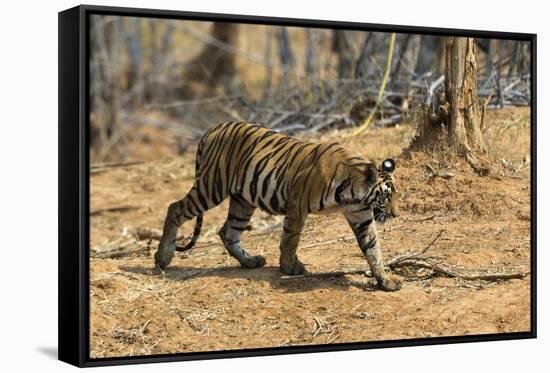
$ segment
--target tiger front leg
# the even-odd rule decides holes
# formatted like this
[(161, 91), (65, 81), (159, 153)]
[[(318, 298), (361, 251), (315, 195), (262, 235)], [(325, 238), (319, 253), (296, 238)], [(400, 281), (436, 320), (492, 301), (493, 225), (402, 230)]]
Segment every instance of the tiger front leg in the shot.
[(385, 272), (383, 259), (372, 214), (372, 210), (359, 214), (347, 214), (346, 217), (356, 237), (361, 250), (365, 256), (370, 267), (372, 275), (377, 281), (378, 285), (382, 290), (389, 291), (395, 291), (401, 289), (401, 282), (389, 275)]
[(231, 196), (230, 200), (228, 216), (227, 220), (219, 233), (219, 235), (230, 255), (239, 261), (240, 265), (245, 268), (258, 268), (264, 266), (266, 262), (264, 257), (260, 255), (250, 255), (241, 245), (241, 234), (246, 228), (256, 208), (238, 196)]
[(296, 208), (297, 209), (290, 209), (286, 216), (284, 221), (283, 232), (280, 244), (280, 249), (281, 253), (280, 258), (280, 271), (288, 275), (302, 275), (305, 271), (305, 266), (297, 257), (296, 253), (300, 239), (301, 232), (305, 221), (306, 215)]

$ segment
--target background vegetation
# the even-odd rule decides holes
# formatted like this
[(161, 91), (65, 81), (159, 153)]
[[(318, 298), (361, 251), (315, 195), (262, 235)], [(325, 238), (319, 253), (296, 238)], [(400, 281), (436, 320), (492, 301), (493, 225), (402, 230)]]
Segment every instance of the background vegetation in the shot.
[[(208, 128), (222, 121), (233, 120), (255, 121), (286, 133), (326, 131), (330, 129), (357, 126), (365, 121), (373, 107), (385, 69), (390, 34), (386, 33), (236, 24), (108, 16), (93, 16), (91, 24), (91, 90), (92, 158), (93, 162), (150, 160), (183, 152)], [(374, 126), (417, 125), (418, 109), (430, 94), (429, 89), (445, 72), (445, 37), (410, 34), (397, 34), (381, 108), (375, 115)], [(528, 42), (504, 40), (475, 39), (480, 103), (489, 96), (488, 108), (530, 104), (530, 51)]]

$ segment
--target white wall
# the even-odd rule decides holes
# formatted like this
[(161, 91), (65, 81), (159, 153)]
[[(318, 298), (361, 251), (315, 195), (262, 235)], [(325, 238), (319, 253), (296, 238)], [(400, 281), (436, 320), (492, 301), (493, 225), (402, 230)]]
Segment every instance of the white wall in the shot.
[[(64, 371), (71, 368), (52, 357), (56, 348), (57, 322), (57, 73), (57, 12), (79, 3), (60, 1), (6, 1), (2, 3), (0, 57), (0, 156), (0, 244), (1, 248), (0, 337), (3, 371), (10, 372), (33, 368)], [(414, 1), (406, 0), (374, 1), (340, 0), (336, 1), (236, 0), (169, 1), (119, 0), (100, 3), (108, 5), (336, 20), (527, 32), (539, 33), (538, 74), (539, 132), (539, 235), (539, 340), (452, 345), (240, 359), (120, 367), (114, 369), (134, 372), (159, 371), (213, 372), (222, 369), (227, 370), (279, 372), (315, 369), (321, 372), (393, 370), (433, 372), (486, 371), (510, 372), (542, 370), (536, 368), (549, 360), (543, 350), (549, 350), (548, 335), (548, 297), (542, 297), (548, 290), (548, 255), (544, 252), (550, 241), (542, 233), (549, 230), (548, 214), (542, 211), (550, 199), (541, 192), (550, 187), (548, 182), (549, 154), (543, 141), (549, 139), (547, 107), (550, 82), (544, 68), (549, 65), (549, 17), (543, 1), (487, 1), (455, 0), (457, 7), (453, 11), (445, 1)]]

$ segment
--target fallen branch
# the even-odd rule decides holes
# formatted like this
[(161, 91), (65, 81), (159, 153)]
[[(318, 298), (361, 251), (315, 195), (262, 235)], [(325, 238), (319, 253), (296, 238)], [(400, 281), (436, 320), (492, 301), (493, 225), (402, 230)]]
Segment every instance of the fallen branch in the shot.
[(442, 213), (437, 213), (435, 214), (429, 215), (429, 216), (416, 219), (407, 219), (404, 221), (411, 222), (421, 222), (425, 221), (432, 220), (440, 216), (442, 216)]
[(432, 82), (432, 83), (428, 89), (428, 97), (427, 97), (425, 102), (425, 106), (429, 107), (432, 103), (433, 98), (434, 94), (439, 87), (442, 86), (445, 80), (445, 75), (441, 75), (436, 81)]
[(425, 255), (426, 253), (435, 243), (441, 236), (444, 230), (441, 230), (427, 246), (420, 251), (410, 253), (396, 257), (386, 262), (385, 266), (391, 270), (396, 269), (394, 268), (407, 266), (418, 267), (431, 270), (435, 273), (446, 277), (459, 278), (469, 281), (478, 280), (493, 281), (497, 280), (520, 279), (524, 278), (529, 272), (505, 273), (483, 273), (473, 275), (453, 270), (450, 265), (441, 263), (436, 263), (433, 258)]
[(402, 260), (398, 263), (393, 265), (391, 269), (398, 267), (409, 266), (418, 267), (431, 270), (436, 273), (445, 277), (458, 278), (469, 281), (480, 280), (490, 281), (516, 279), (522, 279), (531, 272), (496, 273), (484, 273), (472, 275), (458, 272), (449, 268), (447, 264), (442, 264), (434, 263), (426, 259), (417, 259), (414, 258)]
[[(431, 248), (442, 235), (445, 230), (440, 230), (429, 244), (419, 251), (415, 251), (392, 258), (385, 263), (385, 267), (391, 271), (397, 268), (404, 267), (418, 267), (430, 270), (435, 274), (446, 277), (455, 278), (459, 278), (468, 281), (482, 280), (485, 281), (492, 281), (516, 279), (522, 279), (527, 276), (529, 272), (491, 273), (482, 273), (472, 274), (466, 273), (452, 269), (450, 265), (441, 263), (433, 262), (434, 258), (425, 255), (427, 251)], [(325, 278), (342, 277), (348, 275), (364, 275), (367, 277), (372, 277), (371, 271), (366, 270), (357, 269), (341, 271), (306, 273), (302, 275), (288, 276), (281, 276), (280, 280), (288, 280), (310, 278)]]
[(91, 258), (108, 259), (116, 259), (135, 254), (149, 253), (151, 246), (149, 245), (138, 247), (136, 248), (133, 244), (132, 247), (128, 247), (124, 246), (115, 248), (116, 249), (102, 251), (91, 254)]
[(113, 207), (109, 207), (93, 209), (90, 212), (90, 216), (97, 215), (107, 212), (125, 212), (127, 211), (139, 209), (139, 207), (135, 206), (117, 206)]
[(425, 166), (428, 171), (430, 175), (430, 178), (435, 179), (436, 177), (440, 177), (444, 179), (450, 179), (455, 176), (453, 173), (447, 172), (441, 172), (434, 170), (432, 166), (428, 164), (425, 165)]
[(412, 252), (392, 258), (385, 263), (385, 267), (391, 268), (396, 265), (405, 260), (416, 258), (420, 256), (425, 254), (435, 243), (441, 236), (443, 234), (444, 230), (440, 230), (438, 233), (430, 243), (420, 251), (418, 252)]
[(305, 249), (333, 243), (340, 242), (344, 242), (352, 240), (356, 238), (355, 236), (344, 236), (337, 239), (330, 240), (318, 242), (302, 246), (300, 248)]
[(489, 174), (490, 170), (486, 165), (480, 164), (471, 151), (472, 150), (466, 149), (465, 156), (466, 154), (466, 159), (469, 164), (476, 173), (480, 176), (486, 176)]
[(127, 167), (142, 164), (146, 162), (142, 161), (135, 161), (133, 162), (127, 162), (107, 163), (102, 163), (94, 164), (90, 165), (90, 170), (92, 170), (110, 168)]
[(404, 117), (400, 114), (396, 114), (386, 118), (376, 121), (376, 125), (381, 126), (391, 126), (399, 123), (402, 122), (403, 118)]

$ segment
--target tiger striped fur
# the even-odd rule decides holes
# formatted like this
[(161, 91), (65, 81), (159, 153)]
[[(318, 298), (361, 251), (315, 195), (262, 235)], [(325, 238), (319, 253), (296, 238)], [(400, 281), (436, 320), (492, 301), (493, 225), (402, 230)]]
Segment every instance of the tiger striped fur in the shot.
[[(285, 215), (282, 238), (280, 244), (280, 269), (284, 274), (295, 275), (304, 273), (305, 269), (296, 254), (301, 232), (308, 213), (320, 213), (339, 212), (343, 213), (352, 229), (375, 277), (380, 287), (385, 290), (399, 290), (400, 283), (388, 277), (385, 273), (374, 220), (382, 221), (398, 214), (397, 195), (393, 178), (394, 160), (385, 160), (379, 168), (359, 156), (350, 156), (340, 143), (306, 143), (256, 124), (244, 122), (225, 122), (206, 132), (199, 143), (196, 155), (196, 173), (194, 185), (185, 197), (169, 206), (164, 225), (162, 238), (155, 256), (156, 265), (164, 271), (177, 251), (189, 250), (199, 237), (204, 213), (230, 197), (228, 218), (219, 233), (223, 243), (230, 254), (245, 268), (258, 268), (265, 264), (265, 257), (251, 255), (241, 246), (240, 238), (256, 208), (275, 214)], [(197, 221), (191, 242), (184, 248), (177, 247), (175, 242), (178, 228), (185, 222), (195, 217)]]

